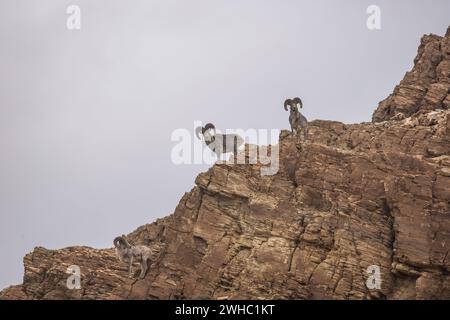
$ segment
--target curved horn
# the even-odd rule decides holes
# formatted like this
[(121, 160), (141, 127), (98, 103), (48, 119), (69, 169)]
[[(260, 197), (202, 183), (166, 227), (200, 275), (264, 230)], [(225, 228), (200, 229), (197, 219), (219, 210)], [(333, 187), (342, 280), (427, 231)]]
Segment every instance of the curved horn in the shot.
[(211, 129), (215, 130), (215, 126), (211, 123), (209, 123), (205, 125), (203, 133), (204, 132), (205, 132), (210, 129)]
[(198, 127), (195, 129), (195, 133), (198, 139), (201, 139), (200, 134), (203, 134), (204, 130), (204, 128), (202, 127)]
[(289, 107), (292, 103), (292, 100), (291, 99), (287, 99), (284, 103), (284, 108), (287, 112), (288, 110), (288, 105)]
[(125, 246), (129, 248), (131, 247), (130, 243), (126, 240), (126, 236), (124, 235), (121, 236), (123, 242)]
[(300, 104), (300, 108), (304, 107), (303, 106), (302, 100), (298, 97), (297, 97), (293, 99), (293, 101), (295, 105)]
[(122, 237), (116, 237), (113, 241), (115, 247), (118, 247), (118, 245), (120, 242), (124, 242), (123, 241)]
[(203, 132), (204, 133), (209, 130), (212, 129), (214, 131), (213, 135), (215, 135), (216, 131), (216, 129), (214, 125), (211, 123), (209, 123), (205, 125)]

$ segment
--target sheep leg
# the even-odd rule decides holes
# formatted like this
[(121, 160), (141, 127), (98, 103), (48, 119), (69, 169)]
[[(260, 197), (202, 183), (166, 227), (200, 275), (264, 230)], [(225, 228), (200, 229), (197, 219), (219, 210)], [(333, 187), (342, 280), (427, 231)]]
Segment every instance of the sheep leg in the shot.
[(143, 257), (142, 259), (141, 266), (141, 272), (139, 278), (142, 279), (144, 278), (147, 272), (148, 266), (148, 262), (147, 258)]
[(132, 277), (133, 277), (133, 262), (134, 258), (132, 254), (130, 258), (129, 269), (129, 276)]

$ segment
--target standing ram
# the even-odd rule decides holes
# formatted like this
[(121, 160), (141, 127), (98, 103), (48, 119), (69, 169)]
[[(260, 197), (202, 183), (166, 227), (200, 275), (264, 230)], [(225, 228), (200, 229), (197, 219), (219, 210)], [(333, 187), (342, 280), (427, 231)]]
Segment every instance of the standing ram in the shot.
[(289, 121), (292, 131), (296, 136), (299, 132), (303, 132), (304, 138), (307, 139), (308, 129), (308, 120), (299, 111), (303, 106), (302, 100), (297, 97), (293, 99), (287, 99), (284, 104), (285, 111), (288, 111), (288, 107), (290, 107), (290, 112)]
[(238, 149), (243, 145), (245, 141), (240, 135), (234, 134), (224, 134), (216, 133), (216, 129), (214, 125), (209, 123), (202, 127), (197, 127), (195, 131), (197, 138), (201, 140), (201, 136), (202, 136), (207, 147), (215, 153), (219, 159), (222, 154), (231, 153), (237, 154)]

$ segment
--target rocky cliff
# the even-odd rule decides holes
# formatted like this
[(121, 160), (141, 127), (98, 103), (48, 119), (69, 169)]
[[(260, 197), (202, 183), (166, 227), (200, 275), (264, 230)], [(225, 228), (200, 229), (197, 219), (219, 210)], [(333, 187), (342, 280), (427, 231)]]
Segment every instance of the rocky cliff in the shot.
[[(133, 242), (150, 246), (158, 251), (158, 257), (144, 279), (128, 278), (126, 264), (118, 262), (112, 249), (101, 250), (84, 247), (74, 247), (58, 250), (36, 248), (24, 258), (25, 271), (23, 284), (5, 289), (0, 294), (1, 299), (302, 299), (450, 299), (450, 28), (445, 37), (431, 35), (423, 37), (414, 66), (386, 100), (382, 101), (374, 113), (372, 123), (349, 124), (327, 121), (315, 121), (310, 124), (310, 133), (307, 141), (298, 139), (287, 131), (282, 131), (279, 144), (280, 171), (274, 176), (260, 176), (260, 165), (215, 164), (209, 171), (198, 176), (194, 188), (184, 195), (173, 214), (136, 230), (127, 237)], [(66, 268), (77, 264), (81, 269), (81, 290), (68, 290)], [(369, 266), (378, 266), (380, 270), (381, 288), (369, 288), (366, 283), (371, 275), (367, 271)]]

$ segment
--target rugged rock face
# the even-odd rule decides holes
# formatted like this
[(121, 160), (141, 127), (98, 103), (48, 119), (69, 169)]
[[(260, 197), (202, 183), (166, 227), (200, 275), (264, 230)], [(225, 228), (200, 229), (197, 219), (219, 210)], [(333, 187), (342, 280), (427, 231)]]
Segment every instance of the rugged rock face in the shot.
[(414, 66), (413, 70), (407, 73), (404, 78), (391, 95), (381, 103), (373, 115), (373, 122), (379, 122), (394, 119), (403, 119), (419, 112), (424, 113), (438, 109), (450, 109), (450, 98), (449, 94), (450, 86), (450, 27), (448, 28), (446, 36), (442, 37), (435, 35), (428, 35), (423, 37), (416, 57), (414, 61)]
[[(127, 236), (132, 242), (151, 246), (160, 254), (145, 279), (128, 278), (126, 265), (118, 261), (112, 249), (99, 250), (83, 247), (75, 247), (52, 251), (38, 247), (24, 258), (25, 272), (23, 285), (7, 288), (0, 295), (4, 299), (302, 299), (450, 299), (450, 109), (449, 85), (450, 81), (450, 32), (443, 38), (431, 35), (423, 38), (415, 65), (391, 96), (380, 104), (371, 123), (347, 125), (328, 121), (315, 121), (310, 124), (309, 138), (306, 142), (283, 130), (280, 136), (280, 171), (274, 176), (261, 176), (259, 164), (249, 165), (216, 164), (209, 171), (198, 176), (195, 187), (183, 197), (172, 215), (140, 228)], [(81, 267), (81, 290), (68, 290), (66, 269), (70, 264)], [(369, 266), (380, 267), (381, 287), (372, 289), (367, 283)]]

